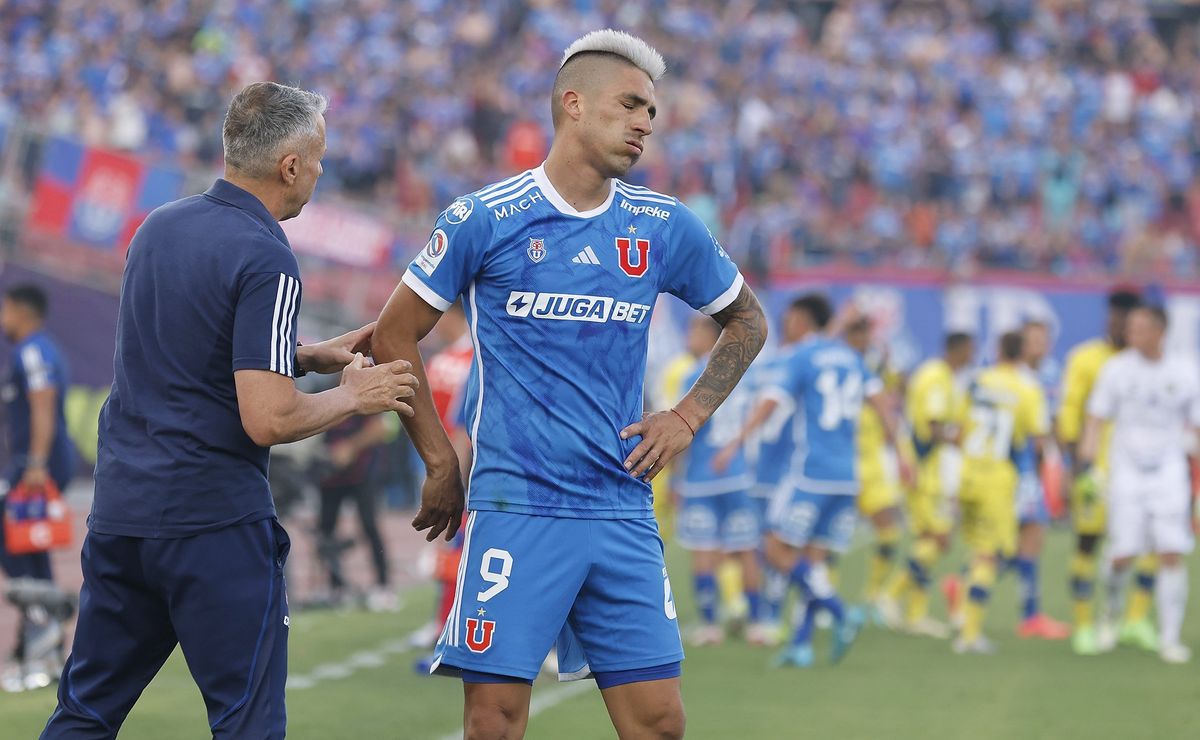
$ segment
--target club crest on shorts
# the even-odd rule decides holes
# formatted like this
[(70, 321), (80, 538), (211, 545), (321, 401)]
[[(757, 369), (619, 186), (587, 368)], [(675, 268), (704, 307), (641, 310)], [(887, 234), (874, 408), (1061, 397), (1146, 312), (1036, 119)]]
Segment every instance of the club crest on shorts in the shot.
[(495, 621), (472, 617), (467, 617), (466, 622), (466, 645), (473, 653), (485, 653), (492, 645), (493, 637), (496, 624)]
[(617, 237), (615, 241), (619, 259), (619, 267), (626, 275), (636, 278), (640, 278), (647, 272), (649, 264), (648, 255), (650, 244), (650, 240), (639, 238), (633, 239), (625, 237)]
[(543, 238), (531, 238), (529, 246), (527, 250), (528, 257), (535, 263), (540, 263), (546, 255), (547, 251), (545, 247)]

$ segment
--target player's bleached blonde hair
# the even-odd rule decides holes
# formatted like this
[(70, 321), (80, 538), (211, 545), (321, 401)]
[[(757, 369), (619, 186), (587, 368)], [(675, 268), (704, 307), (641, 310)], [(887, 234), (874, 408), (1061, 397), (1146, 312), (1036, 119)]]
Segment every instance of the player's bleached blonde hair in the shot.
[(603, 29), (588, 33), (570, 44), (563, 54), (560, 69), (578, 54), (591, 52), (612, 54), (623, 58), (647, 74), (652, 81), (658, 81), (666, 74), (666, 63), (662, 55), (643, 40), (628, 33), (611, 29)]

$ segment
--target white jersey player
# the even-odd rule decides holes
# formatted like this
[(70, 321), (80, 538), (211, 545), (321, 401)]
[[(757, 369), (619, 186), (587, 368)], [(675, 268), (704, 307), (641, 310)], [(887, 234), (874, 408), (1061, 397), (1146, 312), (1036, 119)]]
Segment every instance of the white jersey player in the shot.
[(1149, 553), (1161, 555), (1157, 594), (1161, 657), (1168, 662), (1181, 663), (1190, 660), (1190, 650), (1179, 641), (1187, 598), (1188, 578), (1182, 556), (1193, 550), (1187, 456), (1192, 448), (1196, 428), (1200, 428), (1200, 376), (1190, 362), (1163, 355), (1163, 340), (1168, 320), (1162, 308), (1146, 306), (1131, 312), (1126, 329), (1127, 348), (1105, 363), (1088, 403), (1088, 421), (1081, 452), (1085, 464), (1095, 459), (1104, 422), (1111, 422), (1110, 467), (1106, 488), (1109, 508), (1108, 533), (1113, 566), (1109, 584), (1109, 613), (1115, 613), (1133, 557)]

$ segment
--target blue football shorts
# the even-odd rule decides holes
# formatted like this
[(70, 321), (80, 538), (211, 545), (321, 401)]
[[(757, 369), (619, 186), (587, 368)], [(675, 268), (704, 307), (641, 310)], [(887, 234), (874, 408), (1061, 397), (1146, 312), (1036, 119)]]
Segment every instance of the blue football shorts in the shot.
[(687, 550), (738, 552), (757, 550), (761, 536), (760, 514), (755, 501), (743, 490), (703, 496), (683, 497), (676, 519), (676, 539)]
[(529, 680), (536, 677), (551, 648), (557, 648), (560, 680), (573, 680), (600, 674), (655, 668), (684, 659), (674, 601), (664, 559), (663, 545), (654, 519), (571, 519), (492, 511), (474, 511), (469, 514), (453, 606), (436, 647), (431, 672), (461, 677), (463, 670)]
[(1034, 523), (1045, 525), (1050, 523), (1050, 514), (1046, 503), (1044, 489), (1040, 478), (1035, 471), (1021, 474), (1018, 484), (1016, 498), (1018, 518), (1021, 525)]
[(842, 553), (848, 550), (853, 538), (858, 516), (856, 495), (850, 494), (815, 494), (792, 488), (781, 490), (772, 502), (769, 515), (769, 529), (780, 541), (797, 548), (813, 544), (836, 553)]

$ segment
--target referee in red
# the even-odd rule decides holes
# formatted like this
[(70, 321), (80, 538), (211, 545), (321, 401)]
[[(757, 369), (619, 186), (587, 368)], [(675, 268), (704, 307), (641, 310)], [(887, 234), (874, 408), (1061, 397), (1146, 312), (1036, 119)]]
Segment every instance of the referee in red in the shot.
[[(250, 84), (232, 99), (223, 127), (225, 175), (203, 194), (173, 202), (154, 211), (136, 233), (129, 248), (120, 301), (114, 383), (101, 415), (94, 501), (82, 554), (83, 583), (73, 648), (62, 675), (56, 707), (42, 738), (114, 738), (138, 697), (178, 643), (203, 697), (213, 738), (284, 738), (288, 618), (283, 569), (290, 541), (277, 520), (267, 480), (269, 447), (319, 434), (351, 416), (392, 410), (407, 414), (416, 381), (405, 361), (373, 366), (367, 361), (373, 324), (320, 344), (297, 346), (296, 333), (302, 286), (297, 263), (279, 222), (297, 216), (314, 191), (325, 150), (324, 97), (270, 82)], [(293, 378), (305, 372), (342, 373), (340, 386), (315, 395), (298, 391)]]

